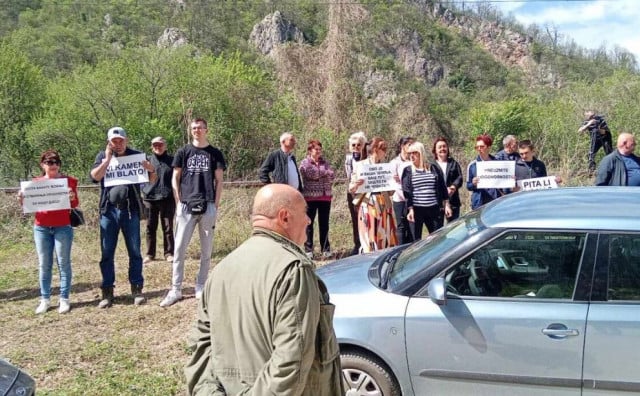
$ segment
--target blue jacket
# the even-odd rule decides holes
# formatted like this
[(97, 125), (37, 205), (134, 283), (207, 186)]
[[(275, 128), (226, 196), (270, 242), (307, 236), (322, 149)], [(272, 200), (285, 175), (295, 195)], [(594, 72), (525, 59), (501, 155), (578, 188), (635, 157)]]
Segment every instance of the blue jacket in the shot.
[(617, 149), (605, 156), (601, 161), (597, 173), (595, 185), (598, 186), (627, 186), (627, 177), (626, 168), (622, 156)]
[[(472, 192), (471, 197), (471, 208), (476, 209), (481, 206), (498, 198), (501, 194), (498, 189), (493, 188), (487, 189), (479, 189), (474, 186), (472, 182), (473, 178), (477, 176), (476, 162), (483, 160), (479, 156), (468, 165), (467, 172), (467, 180), (466, 185), (468, 190)], [(495, 160), (495, 157), (489, 154), (490, 160)]]

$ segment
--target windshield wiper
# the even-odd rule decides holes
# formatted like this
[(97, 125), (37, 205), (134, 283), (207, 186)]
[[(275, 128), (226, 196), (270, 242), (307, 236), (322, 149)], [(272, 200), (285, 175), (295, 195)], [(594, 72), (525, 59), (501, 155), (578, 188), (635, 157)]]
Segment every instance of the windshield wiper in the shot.
[(386, 289), (388, 284), (389, 277), (392, 271), (399, 256), (404, 249), (398, 249), (393, 252), (389, 254), (383, 263), (380, 268), (380, 282), (379, 286), (384, 289)]

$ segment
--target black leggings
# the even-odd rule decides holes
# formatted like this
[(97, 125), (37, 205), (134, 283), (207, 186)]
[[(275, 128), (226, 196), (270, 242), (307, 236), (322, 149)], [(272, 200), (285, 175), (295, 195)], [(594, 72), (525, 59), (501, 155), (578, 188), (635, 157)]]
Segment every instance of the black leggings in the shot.
[(425, 207), (413, 206), (414, 220), (414, 234), (415, 240), (420, 240), (422, 235), (422, 230), (423, 226), (425, 224), (430, 234), (434, 232), (441, 227), (440, 216), (440, 208), (437, 204), (433, 206)]

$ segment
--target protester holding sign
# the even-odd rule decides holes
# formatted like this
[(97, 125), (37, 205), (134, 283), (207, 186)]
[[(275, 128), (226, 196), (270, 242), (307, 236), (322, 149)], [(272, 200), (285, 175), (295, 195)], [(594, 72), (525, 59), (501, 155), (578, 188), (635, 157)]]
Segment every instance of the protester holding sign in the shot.
[[(363, 131), (352, 133), (348, 140), (348, 152), (345, 158), (345, 173), (348, 180), (351, 180), (354, 170), (354, 166), (356, 162), (363, 160), (367, 158), (366, 146), (367, 140)], [(358, 217), (357, 210), (353, 203), (355, 195), (348, 191), (347, 192), (347, 201), (352, 223), (352, 233), (354, 246), (351, 253), (353, 255), (358, 254), (360, 250), (360, 243), (358, 227)]]
[(361, 248), (361, 252), (365, 253), (383, 249), (397, 245), (396, 229), (392, 203), (390, 197), (394, 188), (390, 188), (386, 191), (373, 192), (373, 188), (356, 194), (365, 184), (364, 170), (367, 166), (382, 163), (386, 156), (387, 144), (383, 139), (377, 137), (372, 139), (369, 145), (368, 158), (364, 160), (357, 162), (349, 186), (349, 191), (356, 196), (353, 202), (358, 214), (358, 225)]
[[(531, 140), (526, 139), (519, 142), (518, 146), (518, 150), (520, 158), (516, 161), (515, 172), (516, 181), (519, 182), (524, 180), (547, 177), (547, 172), (545, 164), (540, 160), (534, 156), (535, 148)], [(522, 183), (518, 183), (518, 186), (513, 189), (513, 191), (523, 190)], [(550, 184), (548, 187), (541, 186), (535, 188), (525, 187), (528, 189), (553, 188)], [(560, 177), (556, 176), (555, 181), (556, 185), (562, 181)]]
[(122, 127), (113, 127), (107, 132), (107, 147), (97, 155), (90, 174), (92, 180), (102, 186), (99, 205), (100, 215), (101, 258), (100, 262), (102, 299), (99, 303), (99, 308), (111, 307), (114, 299), (115, 269), (114, 257), (119, 234), (122, 230), (129, 258), (129, 279), (134, 304), (139, 305), (147, 301), (142, 294), (144, 282), (142, 271), (141, 240), (140, 235), (140, 219), (144, 211), (140, 191), (140, 183), (145, 180), (154, 183), (157, 177), (153, 166), (142, 153), (127, 147), (127, 133)]
[(441, 207), (441, 212), (440, 227), (444, 224), (445, 217), (446, 217), (447, 223), (459, 218), (461, 203), (459, 196), (459, 188), (461, 188), (463, 183), (463, 178), (460, 164), (450, 156), (449, 146), (446, 138), (440, 136), (435, 141), (432, 150), (435, 160), (433, 163), (436, 167), (436, 171), (440, 170), (444, 178), (445, 184), (447, 188), (450, 206), (452, 211), (451, 216), (445, 216), (444, 211), (445, 208)]
[(447, 190), (443, 175), (434, 165), (429, 163), (424, 145), (418, 141), (409, 146), (408, 150), (411, 160), (411, 166), (404, 168), (402, 176), (402, 186), (408, 209), (407, 220), (414, 223), (414, 236), (416, 240), (421, 240), (423, 224), (431, 234), (441, 227), (440, 218), (440, 208), (444, 207), (445, 217), (450, 217), (452, 213)]
[[(71, 257), (71, 249), (73, 238), (73, 230), (70, 224), (70, 209), (59, 209), (57, 210), (43, 210), (35, 212), (35, 220), (33, 230), (35, 243), (39, 261), (39, 278), (41, 298), (35, 313), (40, 314), (44, 313), (49, 309), (50, 305), (53, 259), (53, 254), (55, 250), (60, 278), (60, 286), (59, 313), (67, 313), (70, 309), (70, 302), (69, 298), (72, 278)], [(67, 207), (76, 208), (79, 204), (77, 189), (78, 179), (62, 174), (60, 170), (62, 164), (60, 156), (55, 150), (50, 149), (43, 152), (40, 157), (40, 166), (43, 171), (42, 175), (33, 179), (33, 183), (48, 180), (63, 180), (68, 189), (68, 196)], [(20, 203), (23, 204), (25, 192), (21, 190), (19, 194)], [(46, 197), (46, 192), (41, 193)]]
[(475, 209), (499, 197), (502, 193), (497, 188), (478, 188), (478, 183), (479, 181), (476, 163), (483, 161), (492, 161), (496, 158), (490, 154), (490, 149), (493, 142), (492, 138), (487, 134), (481, 134), (475, 140), (475, 148), (478, 152), (476, 159), (469, 164), (467, 168), (467, 180), (466, 185), (468, 190), (471, 191), (471, 208)]

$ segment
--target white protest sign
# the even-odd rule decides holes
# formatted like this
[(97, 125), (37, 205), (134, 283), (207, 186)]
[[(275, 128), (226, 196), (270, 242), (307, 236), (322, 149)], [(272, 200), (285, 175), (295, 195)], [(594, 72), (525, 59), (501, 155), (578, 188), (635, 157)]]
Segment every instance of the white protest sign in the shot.
[(478, 180), (477, 188), (511, 188), (515, 187), (515, 161), (476, 161), (476, 167)]
[(517, 184), (520, 189), (524, 191), (546, 189), (557, 188), (556, 177), (554, 176), (547, 176), (549, 177), (531, 178), (533, 179), (518, 180)]
[(149, 181), (148, 172), (143, 166), (143, 162), (146, 160), (145, 153), (119, 157), (113, 156), (107, 169), (104, 179), (104, 186), (107, 187), (118, 185), (133, 184), (137, 184), (144, 183)]
[(31, 213), (41, 211), (48, 211), (55, 210), (70, 209), (69, 191), (67, 178), (61, 178), (57, 179), (45, 179), (37, 181), (29, 181), (20, 183), (23, 196), (23, 213)]
[(357, 190), (356, 193), (388, 191), (395, 190), (401, 188), (394, 178), (395, 172), (395, 165), (390, 163), (366, 164), (364, 163), (357, 166), (357, 178), (366, 180)]

